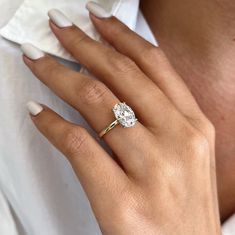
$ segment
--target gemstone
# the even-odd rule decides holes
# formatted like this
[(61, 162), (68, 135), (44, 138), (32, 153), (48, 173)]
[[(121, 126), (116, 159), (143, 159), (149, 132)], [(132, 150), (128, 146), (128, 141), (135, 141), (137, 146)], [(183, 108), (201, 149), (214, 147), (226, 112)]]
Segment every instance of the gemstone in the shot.
[(127, 128), (132, 127), (136, 124), (137, 120), (135, 116), (135, 114), (133, 110), (125, 103), (119, 103), (114, 106), (113, 111), (116, 118), (123, 127)]

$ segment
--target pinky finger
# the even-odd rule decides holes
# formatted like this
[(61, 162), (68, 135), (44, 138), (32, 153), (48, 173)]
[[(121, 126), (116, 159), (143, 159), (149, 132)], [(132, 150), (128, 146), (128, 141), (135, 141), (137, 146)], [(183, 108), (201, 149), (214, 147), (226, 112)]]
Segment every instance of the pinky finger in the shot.
[(32, 101), (27, 104), (27, 105), (33, 121), (36, 126), (41, 133), (58, 149), (68, 158), (86, 193), (92, 206), (97, 218), (102, 217), (102, 211), (105, 211), (104, 205), (110, 207), (119, 200), (118, 192), (122, 192), (128, 181), (126, 176), (122, 169), (119, 166), (89, 134), (85, 129), (77, 125), (71, 123), (65, 120), (47, 107)]

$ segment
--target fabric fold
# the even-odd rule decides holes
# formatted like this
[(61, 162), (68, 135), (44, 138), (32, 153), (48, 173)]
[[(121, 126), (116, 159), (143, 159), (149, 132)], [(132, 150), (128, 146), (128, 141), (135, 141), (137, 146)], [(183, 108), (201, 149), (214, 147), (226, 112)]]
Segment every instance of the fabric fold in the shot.
[[(56, 1), (52, 0), (25, 0), (16, 12), (14, 16), (5, 27), (3, 27), (0, 31), (1, 36), (18, 44), (22, 44), (28, 42), (34, 45), (45, 52), (50, 54), (70, 61), (75, 61), (64, 49), (51, 31), (48, 24), (48, 18), (47, 13), (50, 9), (55, 8), (59, 9), (73, 21), (75, 25), (79, 26), (84, 31), (91, 37), (96, 40), (100, 40), (100, 36), (96, 31), (89, 18), (89, 14), (84, 5), (89, 1), (66, 0), (60, 0)], [(110, 12), (133, 30), (135, 30), (137, 19), (139, 4), (139, 0), (98, 0), (99, 3), (106, 7), (106, 10)]]
[(0, 230), (0, 234), (5, 235), (3, 234), (10, 235), (20, 235), (17, 230), (17, 228), (14, 219), (13, 215), (12, 215), (10, 206), (7, 200), (3, 194), (0, 187), (0, 219), (1, 223)]

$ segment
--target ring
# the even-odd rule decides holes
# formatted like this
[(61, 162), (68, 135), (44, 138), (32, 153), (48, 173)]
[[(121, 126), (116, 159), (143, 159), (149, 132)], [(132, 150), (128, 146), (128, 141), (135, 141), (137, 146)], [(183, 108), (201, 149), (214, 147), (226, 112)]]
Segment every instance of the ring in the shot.
[(120, 124), (125, 128), (129, 128), (134, 126), (138, 120), (136, 119), (134, 111), (125, 103), (119, 103), (115, 105), (112, 110), (116, 119), (116, 120), (109, 125), (103, 130), (99, 133), (99, 137), (101, 138), (115, 127)]

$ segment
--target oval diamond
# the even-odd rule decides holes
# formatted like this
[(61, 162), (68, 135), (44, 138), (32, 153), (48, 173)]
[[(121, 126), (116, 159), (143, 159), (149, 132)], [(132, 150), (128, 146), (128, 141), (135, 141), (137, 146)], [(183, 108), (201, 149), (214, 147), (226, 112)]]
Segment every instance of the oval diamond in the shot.
[(137, 121), (134, 111), (125, 103), (119, 103), (114, 106), (113, 111), (116, 118), (123, 127), (127, 128), (131, 127), (135, 125)]

